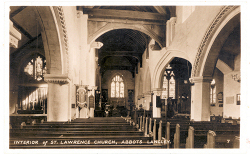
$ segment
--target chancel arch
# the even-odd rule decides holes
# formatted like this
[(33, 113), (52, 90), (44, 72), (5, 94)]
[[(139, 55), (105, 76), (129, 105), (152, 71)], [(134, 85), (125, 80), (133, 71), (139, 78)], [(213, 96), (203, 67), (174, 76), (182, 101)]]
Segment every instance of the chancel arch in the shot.
[(107, 23), (106, 25), (102, 27), (97, 31), (91, 35), (89, 35), (88, 39), (88, 43), (90, 44), (94, 41), (99, 37), (104, 34), (112, 30), (123, 29), (127, 29), (136, 30), (141, 32), (144, 33), (152, 38), (159, 44), (161, 48), (165, 46), (165, 43), (163, 42), (163, 38), (162, 38), (155, 33), (155, 32), (148, 29), (141, 25), (133, 26), (135, 25), (120, 23)]

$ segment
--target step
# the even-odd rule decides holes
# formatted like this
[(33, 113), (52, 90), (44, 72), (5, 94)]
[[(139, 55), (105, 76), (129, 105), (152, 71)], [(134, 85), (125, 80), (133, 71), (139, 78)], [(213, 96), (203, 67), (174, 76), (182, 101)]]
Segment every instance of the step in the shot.
[(118, 129), (123, 127), (126, 128), (133, 128), (133, 126), (127, 125), (32, 125), (34, 126), (30, 125), (25, 125), (27, 126), (23, 126), (23, 128), (35, 128), (33, 129), (40, 128), (98, 128), (96, 127), (105, 129), (108, 128), (118, 128)]
[(144, 133), (145, 132), (131, 131), (58, 131), (54, 132), (48, 131), (28, 131), (30, 132), (24, 131), (17, 131), (13, 132), (10, 132), (10, 137), (21, 136), (35, 136), (62, 136), (60, 135), (69, 136), (98, 136), (103, 135), (101, 136), (118, 135), (143, 135)]
[(90, 131), (88, 130), (97, 131), (103, 131), (101, 130), (110, 131), (117, 131), (119, 130), (126, 131), (124, 130), (129, 131), (136, 131), (137, 129), (138, 128), (130, 127), (76, 127), (78, 128), (72, 127), (69, 128), (65, 127), (66, 128), (62, 127), (56, 127), (58, 128), (52, 127), (24, 127), (23, 129), (19, 129), (15, 128), (12, 129), (11, 132), (20, 131), (35, 131), (33, 130), (38, 131)]

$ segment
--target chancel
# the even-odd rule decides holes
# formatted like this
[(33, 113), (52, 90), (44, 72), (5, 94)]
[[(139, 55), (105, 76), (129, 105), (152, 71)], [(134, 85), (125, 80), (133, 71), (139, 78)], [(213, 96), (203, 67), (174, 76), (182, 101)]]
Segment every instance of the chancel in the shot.
[(9, 19), (9, 54), (10, 58), (9, 97), (9, 149), (83, 148), (136, 148), (140, 149), (199, 148), (240, 148), (241, 64), (241, 6), (179, 6), (86, 6), (10, 6)]

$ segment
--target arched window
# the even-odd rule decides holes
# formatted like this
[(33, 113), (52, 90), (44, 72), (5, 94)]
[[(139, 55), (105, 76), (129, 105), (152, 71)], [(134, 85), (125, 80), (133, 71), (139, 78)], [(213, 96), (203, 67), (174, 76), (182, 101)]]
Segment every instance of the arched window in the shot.
[(215, 81), (214, 78), (211, 82), (210, 93), (210, 102), (211, 106), (215, 106), (216, 102), (216, 88)]
[(112, 79), (111, 86), (111, 98), (124, 98), (124, 83), (122, 78), (118, 75), (117, 75)]
[(46, 62), (45, 58), (41, 57), (43, 56), (38, 55), (36, 56), (30, 60), (24, 68), (24, 70), (23, 70), (26, 76), (27, 74), (28, 78), (32, 78), (36, 80), (37, 81), (42, 81), (43, 79), (44, 74), (46, 74)]
[(166, 99), (170, 97), (173, 99), (175, 99), (175, 75), (172, 69), (172, 66), (171, 68), (169, 64), (166, 68), (166, 70), (164, 72), (163, 82), (163, 86), (162, 87), (166, 89), (162, 92), (162, 96), (165, 100)]

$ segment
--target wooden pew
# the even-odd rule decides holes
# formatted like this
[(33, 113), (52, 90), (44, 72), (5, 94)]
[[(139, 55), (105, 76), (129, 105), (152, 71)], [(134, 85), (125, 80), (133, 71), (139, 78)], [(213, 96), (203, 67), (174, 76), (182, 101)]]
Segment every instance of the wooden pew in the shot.
[(174, 148), (180, 148), (180, 125), (178, 124), (176, 124), (176, 130), (174, 136)]
[(188, 133), (188, 137), (186, 139), (186, 143), (185, 147), (188, 148), (194, 148), (194, 128), (191, 126), (189, 126)]
[[(164, 120), (158, 118), (154, 119), (149, 119), (144, 117), (140, 117), (140, 119), (143, 119), (141, 123), (142, 123), (140, 128), (145, 130), (144, 131), (145, 136), (149, 136), (153, 137), (153, 140), (164, 140), (168, 141), (169, 144), (165, 145), (163, 145), (163, 147), (170, 148), (196, 148), (200, 148), (203, 143), (204, 145), (207, 139), (207, 133), (210, 129), (219, 132), (230, 131), (235, 133), (239, 132), (239, 126), (235, 125), (233, 125), (230, 123), (224, 123), (224, 124), (213, 122), (194, 122), (186, 120), (178, 119), (169, 119), (170, 122), (166, 122), (165, 118)], [(195, 139), (196, 140), (200, 140), (202, 144), (194, 144)], [(148, 123), (147, 125), (147, 120), (145, 119), (148, 119)], [(179, 126), (175, 125), (178, 124)], [(237, 144), (234, 145), (237, 146)]]
[[(182, 138), (180, 141), (181, 143), (185, 143), (183, 141), (183, 136), (185, 136), (185, 134), (188, 134), (186, 141), (188, 140), (190, 142), (186, 143), (188, 147), (189, 147), (190, 143), (193, 143), (190, 140), (193, 140), (190, 138), (193, 138), (195, 142), (193, 147), (190, 147), (191, 148), (202, 148), (203, 144), (207, 139), (208, 135), (207, 136), (207, 132), (209, 132), (209, 128), (215, 128), (212, 130), (218, 134), (216, 138), (216, 145), (221, 145), (218, 143), (224, 143), (228, 140), (232, 140), (233, 137), (239, 135), (239, 126), (230, 125), (232, 126), (230, 127), (226, 127), (226, 129), (223, 125), (219, 124), (215, 127), (209, 127), (205, 125), (205, 126), (202, 124), (200, 125), (196, 123), (197, 124), (192, 124), (192, 127), (194, 132), (192, 134), (192, 129), (188, 128), (190, 129), (186, 130), (185, 125), (181, 125), (181, 127), (180, 132), (176, 132), (181, 134)], [(226, 147), (220, 146), (221, 148), (225, 148)], [(197, 142), (198, 141), (200, 142)]]
[(231, 133), (227, 132), (225, 133), (217, 132), (217, 133), (213, 131), (209, 130), (207, 134), (207, 142), (208, 143), (204, 144), (204, 148), (239, 148), (240, 143), (239, 142), (240, 137), (236, 135), (239, 135), (239, 133)]

